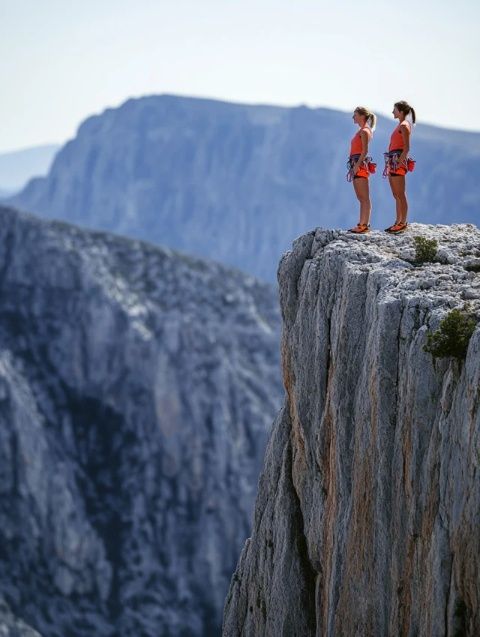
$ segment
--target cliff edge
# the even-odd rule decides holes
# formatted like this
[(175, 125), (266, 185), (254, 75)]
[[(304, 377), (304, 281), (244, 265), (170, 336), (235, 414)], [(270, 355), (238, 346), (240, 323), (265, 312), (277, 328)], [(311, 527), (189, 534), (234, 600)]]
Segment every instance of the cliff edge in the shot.
[[(474, 225), (432, 226), (413, 224), (408, 234), (395, 237), (376, 232), (361, 237), (318, 229), (299, 238), (281, 260), (278, 273), (283, 321), (282, 349), (285, 402), (274, 423), (259, 484), (252, 537), (246, 541), (225, 601), (223, 636), (401, 636), (480, 635), (480, 324), (471, 336), (465, 359), (435, 358), (424, 350), (428, 333), (437, 328), (450, 309), (467, 307), (471, 314), (480, 317), (480, 231)], [(438, 240), (437, 261), (421, 265), (414, 263), (414, 235)]]

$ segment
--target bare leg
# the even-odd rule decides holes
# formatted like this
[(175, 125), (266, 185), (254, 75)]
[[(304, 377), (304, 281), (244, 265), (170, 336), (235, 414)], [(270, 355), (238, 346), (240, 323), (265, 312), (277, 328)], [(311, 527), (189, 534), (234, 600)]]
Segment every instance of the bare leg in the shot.
[(406, 223), (408, 211), (408, 203), (405, 190), (405, 176), (389, 176), (390, 187), (391, 185), (392, 194), (395, 199), (396, 205), (396, 223)]
[(355, 192), (357, 198), (360, 203), (360, 224), (370, 224), (371, 208), (371, 204), (369, 194), (369, 186), (367, 178), (359, 178), (353, 180), (353, 184)]

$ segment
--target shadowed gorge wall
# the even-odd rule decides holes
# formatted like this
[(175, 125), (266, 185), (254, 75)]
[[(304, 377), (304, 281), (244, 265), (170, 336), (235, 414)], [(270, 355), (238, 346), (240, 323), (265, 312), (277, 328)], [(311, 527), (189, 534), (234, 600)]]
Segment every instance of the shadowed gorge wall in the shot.
[(24, 622), (46, 637), (128, 635), (219, 635), (223, 603), (239, 550), (251, 531), (254, 495), (271, 422), (281, 403), (278, 300), (273, 288), (237, 271), (140, 242), (98, 232), (87, 232), (63, 223), (46, 222), (0, 206), (0, 567), (0, 599), (5, 600), (5, 623)]

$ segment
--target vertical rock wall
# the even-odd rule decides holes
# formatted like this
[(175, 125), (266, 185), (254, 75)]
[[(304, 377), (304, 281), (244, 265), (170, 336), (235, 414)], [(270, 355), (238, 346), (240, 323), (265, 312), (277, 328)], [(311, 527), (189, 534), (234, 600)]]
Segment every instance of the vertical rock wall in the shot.
[[(391, 237), (377, 232), (361, 238), (334, 231), (317, 231), (299, 238), (280, 263), (279, 278), (283, 321), (283, 372), (287, 399), (273, 426), (257, 497), (254, 529), (241, 554), (225, 605), (224, 636), (278, 637), (396, 635), (406, 636), (480, 635), (480, 328), (474, 330), (465, 361), (435, 359), (423, 351), (428, 330), (435, 329), (449, 308), (468, 306), (480, 317), (480, 232), (473, 226), (422, 226), (414, 223), (407, 235)], [(414, 254), (412, 234), (438, 239), (437, 263), (413, 265)]]

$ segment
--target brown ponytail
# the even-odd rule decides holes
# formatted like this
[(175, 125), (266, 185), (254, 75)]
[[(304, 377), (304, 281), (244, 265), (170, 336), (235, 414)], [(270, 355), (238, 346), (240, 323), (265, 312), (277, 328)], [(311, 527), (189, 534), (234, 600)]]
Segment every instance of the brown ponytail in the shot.
[(407, 102), (402, 100), (403, 101), (396, 102), (394, 105), (398, 110), (406, 115), (411, 114), (413, 124), (417, 123), (416, 122), (416, 116), (415, 111)]

